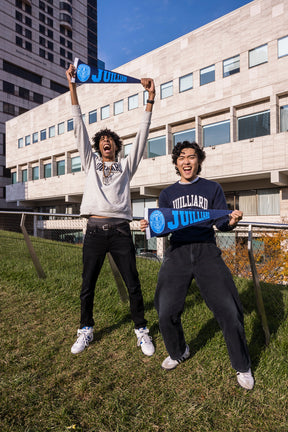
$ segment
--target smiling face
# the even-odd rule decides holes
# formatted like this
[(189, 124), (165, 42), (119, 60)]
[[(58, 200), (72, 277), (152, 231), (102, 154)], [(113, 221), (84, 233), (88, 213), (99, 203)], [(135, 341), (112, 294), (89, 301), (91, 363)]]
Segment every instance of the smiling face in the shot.
[(115, 161), (115, 158), (117, 147), (113, 138), (109, 136), (104, 135), (100, 137), (99, 144), (99, 149), (102, 156), (103, 161), (105, 162), (111, 161)]
[(181, 177), (180, 181), (183, 182), (188, 182), (186, 183), (193, 181), (197, 176), (199, 167), (199, 163), (197, 154), (195, 150), (195, 149), (187, 147), (183, 149), (178, 157), (176, 162), (176, 166), (178, 169)]

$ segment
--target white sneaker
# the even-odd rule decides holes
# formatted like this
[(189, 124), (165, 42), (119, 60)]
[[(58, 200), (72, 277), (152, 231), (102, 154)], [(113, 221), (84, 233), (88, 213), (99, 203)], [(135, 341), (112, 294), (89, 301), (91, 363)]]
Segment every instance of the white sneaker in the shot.
[(89, 343), (93, 341), (93, 327), (85, 327), (81, 329), (78, 329), (77, 334), (77, 339), (76, 341), (71, 348), (71, 352), (74, 354), (77, 354), (81, 352), (86, 348), (84, 347), (88, 347)]
[(246, 372), (237, 372), (237, 380), (240, 386), (248, 390), (252, 390), (254, 386), (254, 379), (251, 372), (251, 369), (250, 369)]
[(161, 367), (166, 370), (171, 370), (175, 368), (181, 363), (183, 362), (190, 357), (190, 352), (189, 347), (190, 346), (186, 345), (186, 349), (184, 353), (179, 359), (175, 360), (171, 359), (171, 357), (169, 356), (163, 361)]
[(148, 335), (149, 333), (149, 329), (145, 327), (141, 327), (143, 328), (135, 329), (135, 333), (137, 337), (137, 346), (140, 346), (142, 351), (144, 355), (151, 356), (154, 354), (155, 350), (152, 340), (152, 338)]

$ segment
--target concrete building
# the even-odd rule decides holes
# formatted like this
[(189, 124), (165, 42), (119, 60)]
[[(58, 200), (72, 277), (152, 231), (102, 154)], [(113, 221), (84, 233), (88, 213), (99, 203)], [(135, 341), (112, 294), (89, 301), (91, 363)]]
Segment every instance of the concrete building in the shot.
[[(0, 6), (1, 42), (0, 52), (1, 56), (0, 64), (1, 78), (0, 93), (1, 97), (0, 112), (0, 208), (12, 207), (12, 203), (5, 200), (5, 186), (11, 183), (9, 170), (5, 166), (5, 122), (37, 106), (50, 100), (67, 91), (67, 85), (64, 71), (75, 55), (93, 64), (97, 65), (97, 0), (79, 1), (72, 4), (72, 0), (38, 0), (34, 2), (30, 0), (4, 0)], [(27, 137), (25, 145), (29, 145)], [(31, 135), (31, 145), (33, 144)]]
[[(131, 185), (133, 212), (135, 216), (143, 216), (144, 206), (156, 207), (160, 190), (178, 179), (171, 161), (171, 151), (175, 142), (194, 139), (204, 147), (207, 155), (201, 175), (219, 182), (224, 189), (229, 206), (239, 208), (244, 211), (246, 221), (253, 221), (278, 223), (287, 221), (288, 207), (288, 2), (284, 0), (256, 0), (206, 25), (120, 67), (116, 71), (135, 77), (150, 76), (155, 79), (157, 94), (146, 152)], [(71, 119), (70, 96), (66, 93), (22, 115), (10, 120), (7, 124), (7, 167), (11, 169), (13, 184), (7, 187), (7, 201), (26, 205), (38, 210), (76, 213), (79, 209), (85, 181), (73, 135), (73, 123)], [(84, 84), (78, 88), (78, 94), (89, 135), (93, 135), (99, 128), (107, 127), (117, 131), (124, 142), (123, 157), (127, 154), (137, 130), (145, 105), (145, 93), (140, 85), (131, 84), (99, 85)], [(37, 143), (33, 138), (35, 133), (38, 138)], [(31, 144), (26, 146), (27, 136)]]

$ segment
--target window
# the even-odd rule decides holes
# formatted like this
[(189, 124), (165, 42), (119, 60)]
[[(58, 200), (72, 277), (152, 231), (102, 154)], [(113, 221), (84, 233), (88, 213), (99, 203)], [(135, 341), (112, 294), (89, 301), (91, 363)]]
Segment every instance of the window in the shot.
[(278, 39), (278, 56), (279, 58), (284, 56), (288, 55), (288, 36), (287, 36), (280, 39)]
[(14, 105), (9, 103), (3, 102), (3, 112), (7, 114), (12, 115), (14, 116), (15, 114), (15, 107)]
[(18, 148), (22, 148), (24, 146), (24, 142), (23, 138), (19, 138), (18, 141)]
[(204, 126), (203, 127), (203, 143), (204, 147), (213, 146), (230, 142), (230, 121), (228, 120), (229, 121), (224, 121)]
[(136, 95), (133, 95), (129, 97), (128, 98), (128, 110), (132, 110), (138, 108), (138, 94), (134, 94)]
[(130, 144), (126, 144), (124, 147), (124, 157), (127, 157), (130, 152), (132, 147), (132, 143), (128, 143)]
[(264, 63), (268, 61), (268, 48), (267, 44), (261, 46), (256, 48), (249, 51), (249, 66), (250, 68)]
[(60, 176), (65, 174), (65, 160), (59, 160), (61, 161), (57, 161), (57, 175)]
[(164, 99), (168, 97), (173, 96), (173, 81), (171, 81), (166, 83), (165, 83), (160, 86), (160, 95), (161, 99)]
[(66, 123), (62, 122), (58, 124), (58, 135), (64, 134), (65, 130), (65, 124)]
[(187, 141), (191, 142), (195, 141), (195, 128), (191, 129), (189, 129), (184, 131), (178, 132), (173, 134), (173, 146), (174, 146), (179, 142)]
[(36, 167), (32, 167), (32, 180), (38, 180), (39, 178), (39, 166), (34, 166)]
[(23, 98), (24, 99), (29, 100), (29, 90), (25, 88), (21, 87), (19, 87), (19, 97)]
[(76, 156), (76, 157), (71, 158), (71, 171), (72, 173), (81, 171), (81, 163), (80, 156)]
[(246, 116), (240, 117), (238, 119), (238, 140), (240, 140), (257, 137), (271, 134), (270, 133), (270, 111), (268, 110), (266, 111), (257, 113)]
[(146, 199), (132, 200), (132, 211), (133, 217), (144, 217), (144, 209), (147, 208), (156, 208), (157, 206), (157, 200), (152, 198), (151, 199), (147, 198)]
[(31, 137), (32, 136), (28, 135), (26, 136), (25, 137), (25, 146), (27, 146), (31, 144)]
[(47, 163), (49, 164), (45, 164), (44, 167), (44, 178), (48, 178), (51, 177), (52, 173), (51, 167), (51, 163)]
[(23, 169), (21, 175), (22, 173), (22, 180), (23, 184), (25, 182), (27, 182), (28, 178), (28, 171), (27, 169)]
[(15, 92), (15, 88), (14, 84), (4, 81), (3, 82), (3, 90), (5, 93), (14, 94)]
[(11, 180), (12, 184), (16, 184), (17, 182), (17, 174), (18, 173), (15, 172), (11, 173)]
[(164, 136), (159, 136), (161, 137), (153, 138), (148, 140), (148, 158), (151, 158), (164, 155), (166, 154), (166, 137)]
[(69, 119), (68, 121), (67, 119), (67, 131), (72, 131), (74, 128), (73, 119)]
[(148, 96), (149, 98), (149, 93), (146, 89), (144, 92), (143, 90), (143, 105), (146, 105), (147, 104)]
[(89, 114), (89, 124), (91, 124), (97, 122), (97, 110), (92, 110), (94, 111), (90, 111)]
[(200, 70), (200, 84), (201, 86), (209, 83), (215, 81), (215, 65), (211, 65), (211, 66), (204, 68)]
[(33, 101), (39, 104), (42, 104), (43, 102), (43, 95), (40, 94), (36, 92), (33, 92)]
[(284, 132), (288, 131), (288, 105), (285, 105), (280, 107), (280, 132)]
[(110, 114), (110, 109), (109, 105), (105, 105), (107, 106), (101, 107), (101, 120), (103, 120), (107, 118), (109, 118)]
[(38, 132), (34, 132), (36, 133), (33, 133), (32, 138), (32, 143), (34, 143), (38, 142)]
[(262, 190), (256, 190), (244, 191), (239, 193), (239, 207), (244, 214), (251, 216), (274, 215), (280, 215), (280, 198), (278, 189), (264, 189)]
[(226, 77), (236, 73), (240, 72), (240, 55), (237, 55), (237, 56), (227, 59), (223, 61), (223, 77)]
[(179, 78), (179, 92), (183, 92), (193, 88), (193, 74), (191, 73), (189, 74), (188, 74)]
[(123, 100), (120, 100), (114, 103), (114, 115), (119, 115), (117, 114), (123, 113), (124, 109), (124, 104)]
[(46, 139), (46, 129), (44, 129), (40, 131), (40, 140), (42, 141)]
[(55, 125), (54, 125), (50, 127), (49, 128), (49, 138), (55, 137)]

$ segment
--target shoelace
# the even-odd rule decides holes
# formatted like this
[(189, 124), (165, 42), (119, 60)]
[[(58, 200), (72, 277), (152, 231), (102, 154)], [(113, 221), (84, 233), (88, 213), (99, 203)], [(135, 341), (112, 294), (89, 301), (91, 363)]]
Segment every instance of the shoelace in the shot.
[(88, 334), (84, 333), (80, 333), (77, 339), (77, 343), (82, 343), (80, 342), (84, 339), (85, 346), (88, 346), (89, 345), (89, 341)]
[(146, 343), (150, 343), (152, 339), (153, 338), (148, 335), (149, 330), (144, 330), (140, 335), (137, 340), (137, 346), (140, 346), (142, 342), (142, 341)]

